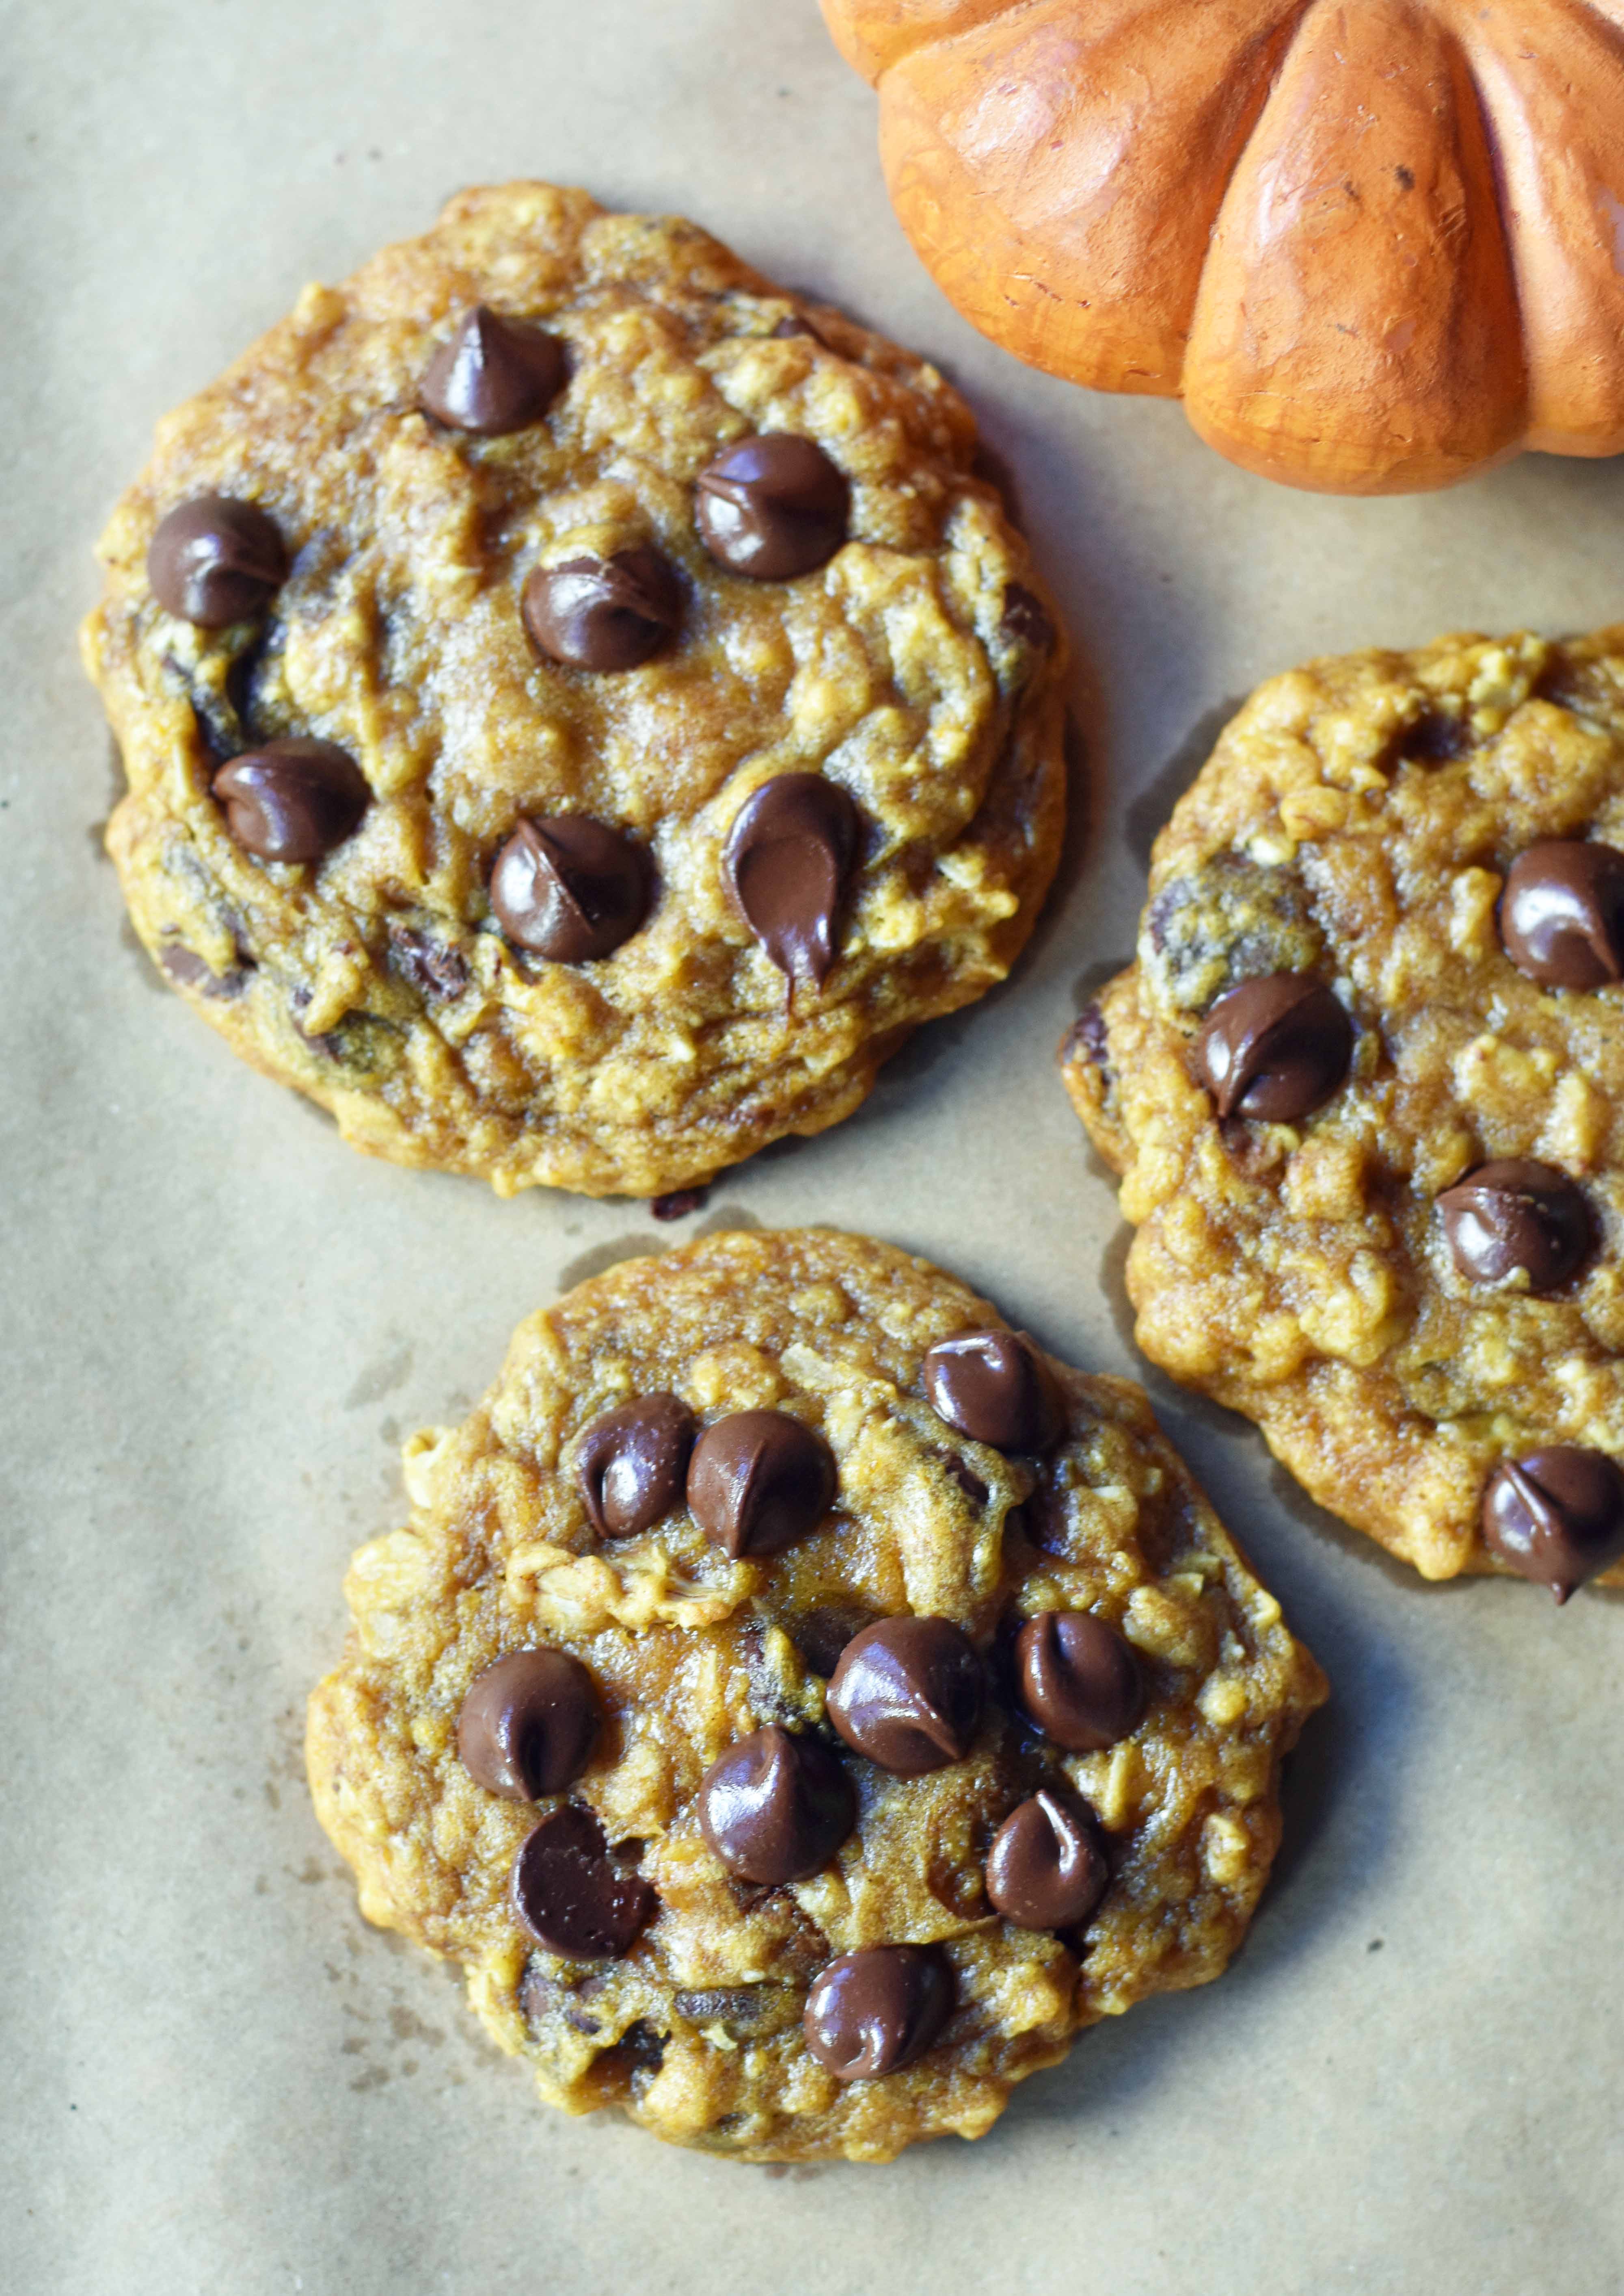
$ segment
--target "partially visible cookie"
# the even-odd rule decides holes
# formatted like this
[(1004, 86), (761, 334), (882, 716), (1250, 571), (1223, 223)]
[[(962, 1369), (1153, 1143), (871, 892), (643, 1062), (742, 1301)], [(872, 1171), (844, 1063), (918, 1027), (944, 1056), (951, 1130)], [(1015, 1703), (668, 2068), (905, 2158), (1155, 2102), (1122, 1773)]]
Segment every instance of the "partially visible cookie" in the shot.
[(1060, 636), (1021, 540), (975, 463), (972, 418), (936, 370), (829, 309), (779, 290), (686, 222), (603, 212), (585, 193), (525, 183), (463, 193), (426, 237), (386, 250), (339, 290), (316, 287), (223, 378), (165, 421), (155, 459), (117, 510), (102, 545), (108, 586), (84, 639), (130, 779), (108, 834), (137, 931), (171, 981), (244, 1057), (330, 1108), (355, 1144), (400, 1161), (480, 1173), (505, 1193), (533, 1184), (656, 1195), (698, 1183), (785, 1133), (813, 1133), (851, 1112), (914, 1026), (974, 999), (1005, 974), (1029, 935), (1057, 858), (1063, 816)]
[(1020, 2078), (1062, 2057), (1077, 2030), (1147, 1996), (1217, 1976), (1243, 1938), (1279, 1841), (1278, 1765), (1325, 1685), (1155, 1424), (1139, 1390), (1056, 1364), (956, 1280), (879, 1242), (810, 1231), (733, 1234), (615, 1267), (520, 1327), (497, 1385), (461, 1428), (424, 1432), (406, 1447), (409, 1525), (359, 1550), (346, 1584), (355, 1621), (344, 1661), (312, 1697), (308, 1755), (318, 1816), (357, 1874), (365, 1914), (465, 1964), (472, 2005), (499, 2045), (526, 2059), (545, 2099), (578, 2112), (613, 2104), (663, 2138), (748, 2160), (888, 2159), (918, 2138), (985, 2131)]
[(1262, 685), (1234, 721), (1157, 841), (1136, 960), (1081, 1017), (1061, 1046), (1064, 1082), (1097, 1147), (1122, 1177), (1121, 1209), (1136, 1229), (1126, 1275), (1144, 1353), (1178, 1379), (1247, 1414), (1314, 1497), (1433, 1579), (1466, 1570), (1518, 1572), (1565, 1596), (1586, 1579), (1624, 1584), (1624, 627), (1568, 643), (1456, 636), (1410, 653), (1371, 652), (1318, 662)]

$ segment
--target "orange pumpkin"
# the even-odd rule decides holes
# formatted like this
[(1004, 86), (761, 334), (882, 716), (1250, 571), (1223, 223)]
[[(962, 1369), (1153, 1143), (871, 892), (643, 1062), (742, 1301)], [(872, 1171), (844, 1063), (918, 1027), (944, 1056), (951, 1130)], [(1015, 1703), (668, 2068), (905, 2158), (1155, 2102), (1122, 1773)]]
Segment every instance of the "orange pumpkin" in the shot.
[(1219, 451), (1248, 468), (1298, 486), (1358, 494), (1448, 485), (1527, 447), (1589, 456), (1624, 449), (1624, 0), (822, 0), (836, 41), (880, 92), (882, 156), (903, 227), (946, 293), (980, 329), (1029, 363), (1095, 388), (1183, 396), (1194, 428)]

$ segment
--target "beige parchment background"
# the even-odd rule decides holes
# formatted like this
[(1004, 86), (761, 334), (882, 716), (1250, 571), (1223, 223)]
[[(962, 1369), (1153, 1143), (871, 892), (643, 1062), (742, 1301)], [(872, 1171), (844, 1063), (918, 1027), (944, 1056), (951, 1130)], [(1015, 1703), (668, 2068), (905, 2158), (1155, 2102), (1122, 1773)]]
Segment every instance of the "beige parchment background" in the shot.
[(0, 8), (3, 257), (0, 848), (4, 1283), (0, 2054), (5, 2082), (0, 2281), (23, 2296), (758, 2295), (908, 2296), (983, 2286), (1008, 2296), (1612, 2296), (1624, 2281), (1620, 2120), (1624, 1605), (1490, 1583), (1427, 1591), (1305, 1505), (1242, 1425), (1152, 1382), (1167, 1423), (1333, 1677), (1336, 1697), (1299, 1757), (1280, 1879), (1230, 1977), (1095, 2031), (977, 2148), (949, 2142), (888, 2169), (765, 2172), (669, 2152), (624, 2126), (549, 2117), (465, 2018), (452, 1976), (366, 1930), (308, 1807), (298, 1752), (303, 1693), (339, 1645), (344, 1558), (398, 1507), (395, 1446), (414, 1424), (458, 1414), (493, 1374), (510, 1325), (577, 1275), (671, 1237), (639, 1206), (533, 1195), (514, 1203), (355, 1158), (310, 1111), (240, 1067), (159, 982), (130, 939), (94, 827), (110, 805), (109, 742), (74, 662), (73, 627), (95, 589), (89, 545), (164, 409), (207, 380), (316, 278), (425, 226), (453, 187), (521, 173), (583, 182), (611, 203), (686, 209), (758, 261), (941, 358), (1018, 475), (1029, 523), (1078, 639), (1089, 758), (1069, 863), (1033, 953), (1008, 989), (915, 1043), (857, 1120), (730, 1176), (703, 1216), (715, 1223), (825, 1221), (867, 1229), (940, 1259), (1080, 1365), (1132, 1373), (1113, 1202), (1053, 1078), (1051, 1047), (1087, 987), (1130, 945), (1149, 838), (1226, 701), (1308, 654), (1466, 626), (1575, 627), (1624, 614), (1624, 469), (1528, 461), (1451, 496), (1359, 505), (1290, 496), (1218, 463), (1167, 406), (1092, 399), (1006, 360), (957, 321), (913, 261), (882, 198), (870, 94), (837, 61), (809, 0), (19, 0)]

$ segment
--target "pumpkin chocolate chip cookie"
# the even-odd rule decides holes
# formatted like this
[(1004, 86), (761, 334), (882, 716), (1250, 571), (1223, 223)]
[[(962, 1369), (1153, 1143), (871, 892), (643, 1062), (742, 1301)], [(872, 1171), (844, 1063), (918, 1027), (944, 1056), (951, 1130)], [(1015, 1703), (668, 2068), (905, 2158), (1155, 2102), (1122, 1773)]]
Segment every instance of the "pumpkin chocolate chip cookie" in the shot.
[(1137, 1230), (1127, 1267), (1140, 1346), (1172, 1375), (1248, 1414), (1312, 1496), (1433, 1579), (1467, 1571), (1517, 1572), (1565, 1597), (1587, 1578), (1624, 1584), (1624, 627), (1565, 644), (1456, 636), (1415, 652), (1369, 652), (1319, 662), (1263, 685), (1230, 726), (1157, 842), (1136, 959), (1081, 1017), (1061, 1047), (1064, 1081), (1097, 1147), (1122, 1177), (1121, 1208)]
[(527, 183), (463, 193), (424, 238), (384, 250), (340, 289), (316, 288), (216, 385), (175, 413), (102, 543), (107, 591), (84, 636), (130, 782), (108, 834), (137, 931), (171, 981), (244, 1057), (328, 1107), (355, 1144), (400, 1161), (479, 1173), (505, 1193), (536, 1183), (655, 1196), (696, 1184), (785, 1133), (813, 1133), (850, 1113), (915, 1024), (972, 1001), (1005, 974), (1029, 932), (1056, 860), (1062, 825), (1062, 639), (997, 495), (975, 475), (972, 418), (935, 370), (832, 311), (781, 291), (688, 223), (603, 211), (584, 193)]
[(817, 1231), (731, 1234), (614, 1268), (520, 1327), (497, 1384), (462, 1427), (422, 1433), (406, 1448), (410, 1524), (358, 1551), (347, 1582), (354, 1624), (344, 1661), (311, 1700), (308, 1756), (318, 1815), (357, 1875), (364, 1913), (465, 1965), (473, 2007), (503, 2048), (525, 2057), (545, 2098), (577, 2113), (611, 2104), (664, 2138), (747, 2160), (888, 2159), (918, 2138), (985, 2131), (1020, 2078), (1062, 2057), (1078, 2030), (1152, 1994), (1216, 1977), (1243, 1938), (1279, 1841), (1278, 1766), (1325, 1686), (1130, 1385), (1058, 1365), (957, 1281), (882, 1243)]

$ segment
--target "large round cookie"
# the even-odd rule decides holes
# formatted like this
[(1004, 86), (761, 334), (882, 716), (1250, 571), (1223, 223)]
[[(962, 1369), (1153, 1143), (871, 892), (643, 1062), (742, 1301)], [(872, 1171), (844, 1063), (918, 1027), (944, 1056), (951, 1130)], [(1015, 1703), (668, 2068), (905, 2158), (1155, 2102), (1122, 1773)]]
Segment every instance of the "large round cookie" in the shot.
[(340, 290), (315, 287), (233, 370), (161, 425), (157, 456), (117, 510), (102, 545), (108, 586), (85, 639), (130, 781), (108, 836), (138, 931), (171, 980), (246, 1058), (330, 1108), (354, 1144), (398, 1160), (481, 1173), (504, 1193), (532, 1184), (651, 1194), (696, 1183), (785, 1133), (812, 1133), (851, 1112), (910, 1029), (1002, 980), (1030, 931), (1062, 834), (1061, 640), (997, 495), (973, 474), (973, 421), (935, 370), (828, 309), (779, 291), (686, 222), (603, 212), (585, 193), (525, 183), (461, 194), (428, 236), (384, 250)]
[(1077, 2030), (1152, 1993), (1217, 1976), (1243, 1938), (1279, 1841), (1278, 1766), (1325, 1686), (1131, 1386), (1053, 1363), (956, 1280), (884, 1244), (807, 1230), (729, 1235), (615, 1267), (520, 1327), (495, 1389), (461, 1428), (425, 1431), (406, 1447), (410, 1525), (359, 1550), (346, 1586), (355, 1620), (344, 1662), (313, 1695), (308, 1751), (318, 1815), (357, 1875), (363, 1912), (466, 1965), (472, 2003), (499, 2046), (525, 2058), (546, 2099), (578, 2112), (614, 2104), (662, 2137), (749, 2160), (887, 2159), (917, 2138), (985, 2131), (1020, 2078), (1060, 2058)]
[(1434, 1579), (1465, 1570), (1517, 1570), (1564, 1595), (1586, 1578), (1624, 1578), (1624, 627), (1566, 644), (1456, 636), (1415, 652), (1366, 652), (1314, 664), (1261, 686), (1233, 722), (1157, 842), (1136, 960), (1083, 1015), (1061, 1047), (1064, 1080), (1095, 1143), (1122, 1177), (1121, 1209), (1137, 1229), (1127, 1266), (1140, 1345), (1159, 1365), (1257, 1420), (1273, 1449), (1316, 1499)]

